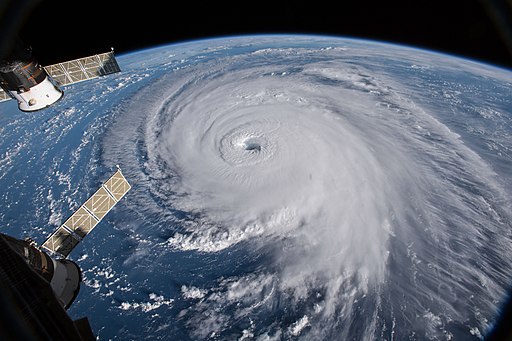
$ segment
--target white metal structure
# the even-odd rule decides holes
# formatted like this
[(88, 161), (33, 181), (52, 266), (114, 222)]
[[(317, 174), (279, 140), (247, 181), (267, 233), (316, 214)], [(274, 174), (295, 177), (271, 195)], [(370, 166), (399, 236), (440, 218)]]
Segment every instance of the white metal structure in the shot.
[(27, 91), (9, 91), (12, 97), (17, 100), (19, 109), (23, 111), (36, 111), (45, 108), (58, 101), (63, 95), (62, 90), (57, 86), (52, 81), (48, 76), (42, 82), (32, 87)]

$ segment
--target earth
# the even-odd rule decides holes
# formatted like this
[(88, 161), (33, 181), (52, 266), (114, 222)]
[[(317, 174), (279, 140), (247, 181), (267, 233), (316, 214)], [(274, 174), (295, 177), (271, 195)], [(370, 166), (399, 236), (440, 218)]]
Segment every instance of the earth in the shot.
[(32, 113), (20, 113), (13, 101), (0, 104), (0, 219), (2, 232), (20, 238), (29, 236), (41, 243), (119, 166), (134, 188), (69, 256), (81, 266), (84, 277), (80, 294), (68, 312), (72, 318), (87, 316), (99, 340), (422, 340), (481, 339), (498, 319), (512, 280), (512, 71), (465, 59), (391, 44), (324, 36), (276, 35), (219, 38), (162, 46), (117, 56), (122, 72), (64, 88), (64, 98), (48, 109)]

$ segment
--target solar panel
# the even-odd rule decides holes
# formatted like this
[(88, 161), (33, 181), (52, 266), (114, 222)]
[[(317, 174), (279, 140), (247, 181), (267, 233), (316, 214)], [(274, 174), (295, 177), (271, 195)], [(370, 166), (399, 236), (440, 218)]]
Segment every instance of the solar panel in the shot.
[(82, 206), (62, 225), (66, 228), (77, 235), (81, 238), (85, 237), (98, 223), (100, 221), (94, 217), (86, 210)]
[(114, 175), (105, 182), (105, 187), (114, 197), (117, 201), (121, 199), (130, 189), (131, 187), (124, 177), (121, 172), (116, 172)]
[(81, 240), (77, 238), (63, 226), (61, 226), (48, 238), (42, 246), (48, 250), (54, 253), (60, 254), (65, 257), (71, 252), (80, 241)]
[(65, 258), (87, 234), (91, 232), (102, 219), (131, 188), (131, 187), (119, 168), (94, 194), (55, 231), (50, 235), (42, 245), (42, 247), (54, 253), (59, 254)]
[(84, 206), (96, 219), (101, 220), (112, 208), (117, 202), (106, 190), (103, 186), (91, 197), (87, 200)]
[(61, 85), (67, 85), (114, 73), (121, 71), (114, 55), (113, 51), (104, 53), (55, 64), (44, 67), (47, 73), (56, 81)]

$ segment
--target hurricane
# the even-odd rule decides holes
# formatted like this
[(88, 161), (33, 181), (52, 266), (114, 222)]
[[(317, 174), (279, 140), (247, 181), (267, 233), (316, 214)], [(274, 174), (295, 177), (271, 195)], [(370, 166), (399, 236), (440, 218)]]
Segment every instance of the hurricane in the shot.
[[(511, 207), (510, 177), (505, 169), (511, 162), (510, 130), (499, 139), (495, 136), (492, 156), (482, 130), (498, 133), (512, 121), (509, 98), (492, 110), (472, 106), (471, 115), (461, 109), (477, 94), (477, 85), (455, 88), (456, 78), (436, 79), (440, 71), (431, 65), (453, 71), (457, 63), (442, 56), (419, 52), (412, 63), (411, 51), (396, 46), (389, 58), (379, 45), (361, 46), (354, 42), (333, 39), (310, 46), (289, 41), (287, 47), (243, 44), (236, 54), (221, 40), (214, 50), (199, 50), (191, 57), (169, 54), (170, 47), (156, 57), (159, 67), (132, 62), (140, 68), (124, 81), (130, 84), (111, 108), (91, 153), (99, 160), (88, 168), (90, 173), (119, 164), (133, 186), (116, 233), (121, 234), (119, 251), (101, 261), (114, 263), (106, 273), (93, 264), (85, 273), (85, 284), (99, 295), (111, 299), (108, 310), (127, 316), (162, 338), (170, 334), (180, 338), (221, 340), (248, 339), (260, 340), (435, 339), (480, 338), (493, 325), (512, 278)], [(479, 125), (486, 118), (499, 128), (484, 130)], [(91, 261), (99, 247), (81, 257)], [(133, 336), (125, 326), (116, 335)], [(107, 92), (114, 96), (118, 88), (112, 87)], [(509, 72), (502, 82), (512, 82)], [(478, 68), (468, 62), (468, 71)], [(87, 305), (83, 297), (77, 305)]]

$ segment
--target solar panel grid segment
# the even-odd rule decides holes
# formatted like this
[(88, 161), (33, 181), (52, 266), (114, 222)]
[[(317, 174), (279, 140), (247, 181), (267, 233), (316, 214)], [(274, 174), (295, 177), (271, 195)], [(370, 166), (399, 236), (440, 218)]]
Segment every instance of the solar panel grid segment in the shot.
[(66, 258), (69, 254), (84, 237), (92, 231), (96, 226), (125, 194), (131, 189), (130, 185), (119, 170), (118, 170), (75, 212), (54, 232), (47, 239), (41, 246), (54, 253), (57, 253)]

